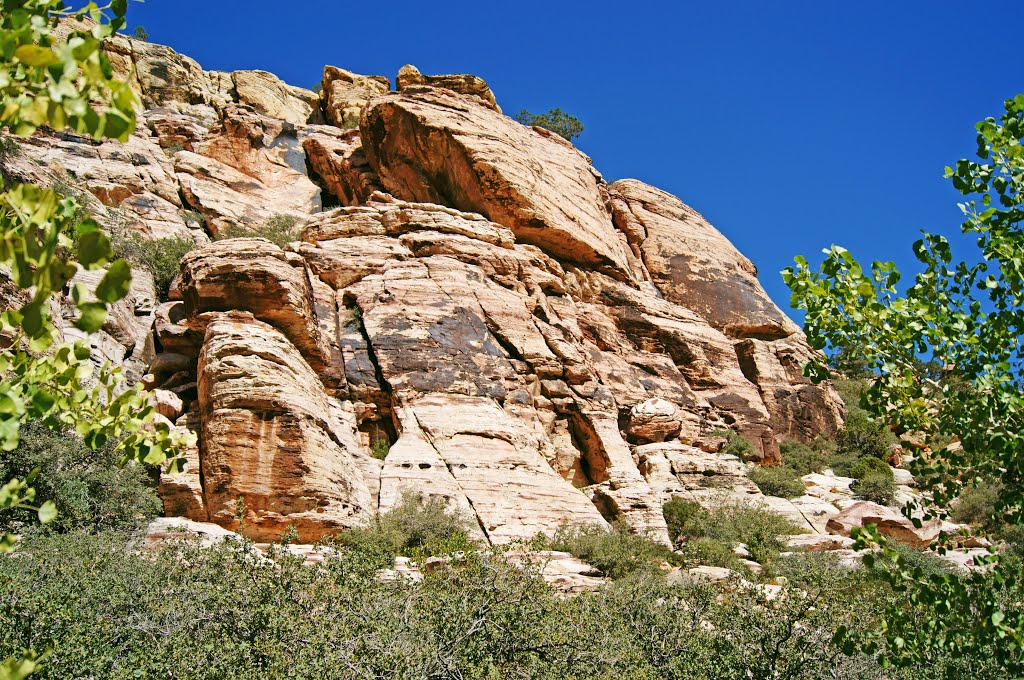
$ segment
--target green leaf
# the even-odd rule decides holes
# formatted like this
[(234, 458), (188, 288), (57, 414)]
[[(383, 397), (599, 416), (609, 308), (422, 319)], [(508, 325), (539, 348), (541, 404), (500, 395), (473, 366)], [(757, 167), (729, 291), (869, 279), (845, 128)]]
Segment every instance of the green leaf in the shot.
[(132, 278), (131, 269), (128, 263), (122, 258), (112, 263), (106, 274), (98, 285), (95, 292), (96, 296), (101, 302), (112, 303), (124, 298), (130, 290)]
[(107, 308), (105, 304), (101, 302), (91, 302), (78, 305), (79, 317), (75, 322), (75, 326), (79, 329), (87, 333), (92, 333), (101, 329), (107, 317)]
[(14, 55), (17, 59), (25, 64), (36, 67), (47, 67), (60, 62), (57, 54), (51, 49), (35, 45), (22, 45), (15, 50)]
[(107, 263), (113, 256), (113, 251), (108, 237), (99, 230), (87, 232), (80, 236), (77, 243), (77, 260), (87, 269), (94, 269)]
[(45, 501), (39, 508), (37, 512), (39, 521), (43, 524), (47, 524), (55, 519), (57, 515), (57, 508), (53, 501)]

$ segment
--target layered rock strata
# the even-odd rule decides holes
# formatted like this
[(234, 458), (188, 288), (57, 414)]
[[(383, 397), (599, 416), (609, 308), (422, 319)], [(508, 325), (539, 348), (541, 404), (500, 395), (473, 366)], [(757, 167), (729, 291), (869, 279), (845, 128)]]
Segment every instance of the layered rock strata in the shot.
[[(320, 94), (293, 87), (264, 71), (210, 72), (168, 48), (119, 37), (107, 46), (119, 71), (131, 76), (144, 104), (138, 130), (126, 144), (92, 142), (65, 134), (39, 133), (2, 165), (6, 178), (73, 185), (104, 226), (150, 238), (188, 237), (200, 247), (187, 255), (169, 301), (158, 304), (143, 283), (98, 337), (102, 356), (144, 374), (161, 415), (200, 434), (183, 475), (160, 480), (166, 513), (244, 530), (258, 540), (271, 540), (292, 525), (306, 541), (358, 524), (412, 492), (442, 496), (472, 520), (476, 537), (502, 544), (577, 522), (621, 522), (668, 543), (661, 505), (674, 495), (713, 505), (722, 497), (764, 500), (744, 474), (744, 461), (718, 453), (730, 428), (753, 442), (753, 462), (773, 463), (783, 439), (809, 440), (842, 424), (841, 404), (831, 387), (810, 385), (799, 368), (813, 354), (797, 328), (767, 297), (752, 265), (724, 236), (678, 198), (633, 179), (607, 185), (585, 154), (550, 132), (524, 126), (503, 115), (486, 83), (472, 76), (425, 76), (405, 66), (392, 92), (389, 79), (327, 67)], [(283, 248), (260, 238), (209, 241), (235, 226), (255, 231), (282, 214), (296, 225), (295, 240)], [(818, 532), (836, 512), (787, 501), (785, 510)]]

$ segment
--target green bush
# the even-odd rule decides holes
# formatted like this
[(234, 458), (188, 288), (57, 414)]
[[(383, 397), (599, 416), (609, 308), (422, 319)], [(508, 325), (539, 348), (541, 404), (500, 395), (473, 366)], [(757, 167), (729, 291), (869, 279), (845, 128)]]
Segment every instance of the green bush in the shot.
[(704, 538), (714, 540), (731, 548), (739, 543), (746, 544), (754, 560), (765, 565), (769, 564), (776, 558), (783, 547), (779, 537), (801, 533), (801, 529), (783, 517), (766, 508), (738, 503), (727, 503), (710, 510), (686, 506), (684, 513), (682, 504), (674, 506), (673, 519), (674, 530), (688, 541)]
[(870, 471), (855, 481), (851, 487), (854, 493), (865, 500), (883, 505), (891, 505), (895, 502), (896, 488), (891, 470), (887, 474), (875, 471)]
[[(161, 505), (147, 471), (140, 465), (132, 463), (122, 468), (118, 466), (118, 456), (110, 445), (94, 451), (72, 432), (55, 432), (38, 423), (29, 423), (22, 427), (18, 448), (11, 451), (0, 451), (0, 479), (24, 478), (35, 469), (46, 470), (35, 480), (36, 504), (52, 500), (58, 508), (57, 519), (44, 527), (46, 531), (66, 532), (75, 529), (97, 530), (130, 528), (147, 521), (161, 512)], [(28, 511), (0, 511), (0, 531), (23, 531), (18, 525), (32, 526), (36, 524)]]
[(1012, 558), (1019, 560), (1024, 560), (1024, 524), (1018, 524), (1014, 525), (1006, 525), (999, 533), (999, 537), (1006, 542), (1006, 554)]
[(125, 259), (134, 267), (142, 268), (151, 272), (154, 278), (157, 294), (160, 300), (167, 300), (170, 286), (174, 279), (180, 272), (181, 259), (197, 246), (191, 238), (185, 236), (148, 239), (137, 233), (126, 231), (114, 233), (110, 239), (116, 256)]
[(541, 127), (551, 131), (569, 141), (583, 133), (584, 125), (575, 117), (563, 112), (558, 108), (554, 108), (543, 114), (534, 114), (525, 109), (521, 109), (514, 118), (524, 125)]
[(756, 467), (749, 472), (748, 476), (764, 494), (785, 498), (791, 498), (804, 495), (805, 491), (805, 486), (801, 480), (798, 471), (785, 467), (776, 466), (774, 467)]
[(754, 449), (753, 444), (745, 437), (732, 430), (716, 430), (710, 435), (725, 437), (727, 441), (719, 453), (727, 455), (732, 455), (737, 457), (741, 460), (747, 460), (752, 456)]
[(684, 563), (688, 566), (694, 566), (701, 565), (728, 568), (740, 573), (745, 573), (749, 571), (735, 552), (733, 546), (716, 539), (703, 537), (685, 542), (680, 550)]
[(819, 437), (810, 445), (795, 441), (785, 441), (780, 444), (780, 448), (783, 466), (796, 472), (801, 476), (812, 473), (818, 473), (829, 466), (832, 456), (835, 451), (835, 442), (825, 437)]
[(847, 457), (839, 456), (835, 461), (833, 469), (837, 474), (859, 480), (870, 474), (876, 474), (886, 476), (892, 481), (894, 474), (888, 464), (882, 459), (870, 457)]
[(666, 547), (645, 536), (633, 533), (626, 524), (620, 522), (607, 529), (598, 525), (586, 524), (571, 525), (559, 529), (551, 541), (552, 550), (568, 552), (597, 568), (604, 574), (615, 579), (642, 571), (655, 571), (660, 562), (678, 563), (678, 556)]
[(693, 524), (696, 518), (706, 512), (698, 503), (675, 496), (663, 504), (663, 515), (666, 521), (670, 537), (675, 540), (684, 535), (685, 530)]
[(951, 510), (952, 519), (959, 523), (970, 524), (989, 528), (993, 528), (993, 519), (996, 515), (996, 505), (1002, 492), (1002, 484), (997, 481), (985, 480), (975, 485), (969, 486), (964, 489), (953, 504)]
[(428, 497), (415, 493), (406, 493), (394, 508), (373, 518), (368, 527), (346, 531), (335, 538), (338, 544), (352, 548), (358, 548), (375, 555), (385, 555), (389, 558), (399, 555), (418, 557), (448, 554), (472, 550), (474, 546), (469, 537), (466, 519), (458, 512), (449, 508), (445, 499), (440, 497)]
[(304, 566), (302, 558), (274, 552), (272, 561), (252, 558), (251, 544), (233, 540), (205, 550), (190, 541), (142, 555), (127, 534), (70, 534), (28, 538), (17, 553), (0, 559), (0, 657), (28, 648), (54, 650), (34, 678), (101, 677), (203, 677), (237, 679), (285, 677), (524, 678), (691, 678), (707, 680), (742, 678), (830, 678), (892, 680), (965, 677), (967, 669), (981, 677), (1005, 676), (988, 655), (960, 658), (956, 649), (905, 669), (883, 669), (868, 656), (847, 656), (833, 640), (839, 626), (857, 630), (876, 628), (879, 605), (893, 595), (870, 571), (840, 569), (824, 554), (780, 560), (779, 569), (795, 585), (770, 602), (756, 589), (735, 590), (704, 583), (671, 583), (646, 568), (597, 590), (564, 598), (541, 580), (536, 569), (514, 567), (499, 554), (471, 553), (415, 581), (380, 579), (359, 549), (328, 553), (320, 564)]
[(300, 231), (297, 218), (293, 215), (277, 214), (270, 218), (262, 225), (250, 227), (236, 224), (220, 231), (216, 236), (216, 240), (235, 238), (264, 238), (282, 248), (289, 243), (298, 240)]

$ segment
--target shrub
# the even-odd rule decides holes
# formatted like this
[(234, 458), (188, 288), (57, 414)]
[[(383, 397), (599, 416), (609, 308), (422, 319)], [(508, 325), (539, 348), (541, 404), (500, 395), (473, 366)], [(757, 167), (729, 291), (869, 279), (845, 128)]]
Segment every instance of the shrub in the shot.
[(854, 493), (865, 500), (883, 505), (892, 505), (895, 501), (896, 487), (891, 471), (887, 474), (875, 471), (870, 471), (855, 481), (851, 488)]
[(749, 571), (735, 552), (733, 546), (716, 539), (702, 537), (687, 542), (681, 547), (680, 552), (686, 565), (702, 565), (728, 568), (738, 572), (745, 572)]
[(803, 531), (783, 517), (766, 508), (738, 503), (727, 503), (711, 510), (687, 508), (685, 512), (677, 512), (673, 517), (683, 522), (678, 527), (678, 533), (689, 541), (702, 538), (713, 539), (731, 548), (740, 543), (747, 545), (753, 559), (762, 564), (769, 564), (777, 557), (782, 548), (779, 536), (797, 534)]
[(387, 456), (390, 450), (390, 445), (387, 439), (383, 437), (379, 437), (371, 443), (371, 456), (376, 459), (380, 460), (384, 460)]
[(116, 257), (123, 258), (134, 267), (144, 268), (152, 273), (155, 282), (157, 294), (160, 300), (167, 300), (170, 286), (174, 279), (180, 272), (181, 259), (197, 246), (191, 238), (185, 236), (148, 239), (135, 232), (122, 231), (113, 233), (111, 241)]
[(731, 430), (718, 430), (711, 433), (714, 436), (724, 436), (727, 441), (720, 453), (727, 455), (732, 455), (737, 457), (741, 460), (745, 460), (749, 458), (753, 452), (753, 444), (745, 437)]
[(789, 468), (776, 466), (777, 467), (756, 467), (749, 472), (748, 476), (764, 494), (785, 498), (791, 498), (804, 495), (805, 491), (805, 486), (801, 480), (798, 472)]
[(780, 444), (780, 448), (783, 466), (797, 472), (801, 476), (812, 473), (817, 473), (829, 466), (832, 455), (835, 449), (835, 443), (824, 437), (819, 437), (810, 445), (795, 441), (785, 441)]
[(570, 553), (595, 567), (607, 576), (616, 579), (642, 571), (654, 571), (661, 561), (678, 562), (678, 556), (666, 547), (643, 535), (633, 533), (625, 523), (617, 522), (609, 529), (594, 524), (580, 524), (563, 527), (557, 531), (551, 542), (551, 549)]
[(670, 537), (675, 540), (684, 535), (685, 530), (692, 525), (697, 517), (706, 512), (698, 503), (675, 496), (663, 504), (663, 515), (666, 521)]
[(372, 554), (402, 555), (416, 557), (447, 554), (472, 550), (474, 546), (469, 536), (466, 520), (459, 512), (449, 508), (445, 499), (441, 497), (426, 497), (417, 493), (405, 493), (398, 505), (387, 512), (376, 516), (366, 528), (350, 530), (339, 535), (336, 540), (340, 545), (365, 551)]
[(270, 218), (262, 225), (250, 227), (236, 224), (220, 231), (216, 236), (216, 240), (235, 238), (250, 238), (257, 237), (266, 239), (282, 248), (289, 243), (298, 239), (299, 233), (298, 219), (294, 215), (276, 214)]
[(1002, 492), (1002, 486), (998, 481), (984, 480), (976, 484), (965, 488), (960, 494), (952, 505), (951, 515), (955, 522), (987, 527), (991, 528), (996, 514), (996, 505)]
[(575, 117), (563, 112), (558, 108), (554, 108), (543, 114), (534, 114), (525, 109), (521, 109), (514, 118), (524, 125), (541, 127), (551, 131), (569, 141), (583, 133), (584, 125)]
[(731, 590), (704, 583), (672, 583), (645, 569), (598, 590), (563, 598), (538, 577), (537, 569), (515, 567), (498, 555), (473, 552), (415, 581), (378, 579), (359, 551), (344, 549), (315, 565), (303, 565), (303, 558), (274, 552), (272, 561), (253, 558), (248, 542), (230, 541), (203, 550), (191, 541), (142, 555), (126, 534), (97, 535), (75, 533), (27, 539), (17, 554), (0, 559), (0, 656), (30, 647), (53, 650), (47, 664), (32, 678), (100, 677), (331, 678), (368, 677), (443, 678), (843, 678), (852, 679), (965, 677), (967, 668), (980, 677), (1005, 677), (989, 656), (958, 657), (958, 649), (904, 669), (882, 669), (869, 656), (846, 656), (834, 640), (838, 627), (861, 631), (878, 625), (878, 605), (891, 594), (868, 570), (839, 569), (823, 554), (779, 561), (781, 570), (794, 585), (769, 602), (758, 589)]
[(149, 39), (149, 35), (145, 28), (141, 25), (136, 25), (133, 31), (133, 37), (138, 40), (142, 41), (146, 41)]
[(870, 474), (875, 474), (885, 476), (892, 480), (894, 479), (894, 474), (888, 464), (884, 461), (880, 459), (871, 457), (849, 457), (847, 458), (838, 458), (834, 470), (843, 476), (855, 478), (854, 479), (859, 481)]
[(1006, 543), (1006, 554), (1018, 560), (1024, 560), (1024, 524), (1017, 524), (1015, 525), (1007, 525), (999, 532), (1000, 536)]
[[(57, 518), (46, 526), (46, 530), (64, 532), (74, 529), (117, 529), (133, 527), (159, 514), (161, 506), (147, 472), (142, 466), (133, 463), (122, 468), (118, 466), (119, 456), (110, 444), (94, 451), (72, 432), (55, 432), (38, 423), (28, 423), (22, 427), (18, 448), (11, 451), (0, 451), (0, 479), (24, 478), (34, 469), (47, 470), (35, 482), (37, 504), (52, 500), (58, 508)], [(25, 520), (32, 524), (31, 514), (26, 511), (4, 511), (0, 516), (0, 524), (7, 532)]]

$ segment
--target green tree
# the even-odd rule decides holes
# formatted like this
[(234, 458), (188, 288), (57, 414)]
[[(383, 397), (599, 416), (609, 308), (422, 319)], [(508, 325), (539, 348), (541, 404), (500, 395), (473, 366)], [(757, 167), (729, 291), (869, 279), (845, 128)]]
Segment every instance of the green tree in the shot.
[[(939, 507), (946, 506), (966, 487), (986, 478), (1003, 482), (994, 509), (1002, 521), (1020, 526), (1024, 507), (1024, 267), (1024, 94), (1004, 102), (1005, 114), (977, 123), (978, 160), (960, 160), (945, 173), (964, 196), (962, 232), (976, 239), (977, 251), (968, 259), (954, 261), (950, 242), (938, 234), (924, 233), (912, 249), (924, 269), (904, 291), (900, 289), (901, 274), (892, 262), (875, 262), (866, 269), (844, 248), (832, 245), (818, 271), (801, 258), (783, 273), (795, 306), (806, 311), (805, 331), (812, 345), (819, 349), (857, 350), (873, 378), (860, 403), (876, 418), (888, 421), (899, 435), (917, 434), (936, 441), (954, 434), (960, 442), (917, 457), (910, 470), (930, 488)], [(994, 641), (996, 658), (1010, 674), (1024, 673), (1024, 626), (1020, 609), (998, 595), (1020, 577), (1010, 567), (996, 563), (991, 571), (962, 579), (955, 576), (927, 577), (894, 556), (890, 577), (909, 594), (911, 606), (890, 608), (880, 634), (859, 637), (864, 647), (877, 650), (890, 663), (907, 665), (951, 649), (967, 655)], [(829, 376), (827, 367), (811, 362), (804, 371), (816, 380)], [(956, 380), (942, 380), (944, 370), (955, 372)], [(922, 371), (921, 357), (938, 370)], [(928, 617), (921, 619), (921, 607), (926, 605)]]
[(517, 121), (525, 125), (542, 127), (555, 133), (569, 141), (579, 136), (585, 128), (578, 118), (561, 111), (559, 107), (542, 114), (534, 114), (525, 109), (520, 110), (515, 117)]
[(133, 37), (141, 41), (148, 41), (149, 35), (146, 29), (141, 25), (136, 25), (133, 31)]

